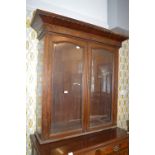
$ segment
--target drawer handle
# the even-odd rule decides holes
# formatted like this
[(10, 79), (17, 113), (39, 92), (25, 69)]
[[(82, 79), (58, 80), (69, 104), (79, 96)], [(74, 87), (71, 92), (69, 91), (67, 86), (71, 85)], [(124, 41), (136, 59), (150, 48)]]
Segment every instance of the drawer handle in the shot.
[(120, 150), (120, 149), (119, 145), (117, 145), (113, 147), (113, 151), (116, 152)]

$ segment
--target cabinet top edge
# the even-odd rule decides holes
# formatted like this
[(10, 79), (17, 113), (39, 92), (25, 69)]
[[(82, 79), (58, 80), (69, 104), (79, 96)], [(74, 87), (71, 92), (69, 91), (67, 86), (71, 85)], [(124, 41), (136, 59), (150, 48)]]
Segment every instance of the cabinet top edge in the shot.
[(31, 27), (35, 29), (37, 32), (38, 33), (43, 26), (45, 24), (56, 25), (68, 28), (75, 30), (76, 30), (99, 36), (114, 40), (120, 42), (124, 41), (128, 39), (128, 36), (125, 36), (111, 31), (105, 28), (101, 27), (88, 23), (71, 18), (56, 14), (51, 12), (45, 11), (38, 9), (34, 12), (34, 14), (31, 23)]

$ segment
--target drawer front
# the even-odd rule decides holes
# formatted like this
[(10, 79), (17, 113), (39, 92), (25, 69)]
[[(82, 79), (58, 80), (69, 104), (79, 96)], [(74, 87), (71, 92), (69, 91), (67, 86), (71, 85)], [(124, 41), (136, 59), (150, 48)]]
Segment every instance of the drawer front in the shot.
[(74, 155), (96, 155), (96, 150), (91, 150), (93, 151), (89, 151), (79, 152), (75, 152)]
[(117, 155), (129, 155), (129, 149), (127, 147), (126, 149), (120, 150), (119, 154)]
[(123, 140), (125, 141), (117, 142), (116, 142), (112, 144), (106, 146), (102, 148), (99, 148), (97, 151), (96, 149), (96, 154), (94, 155), (128, 155), (128, 140)]
[(128, 150), (128, 139), (121, 141), (119, 141), (115, 142), (108, 145), (106, 145), (102, 147), (92, 150), (86, 151), (82, 151), (74, 152), (75, 155), (129, 155)]

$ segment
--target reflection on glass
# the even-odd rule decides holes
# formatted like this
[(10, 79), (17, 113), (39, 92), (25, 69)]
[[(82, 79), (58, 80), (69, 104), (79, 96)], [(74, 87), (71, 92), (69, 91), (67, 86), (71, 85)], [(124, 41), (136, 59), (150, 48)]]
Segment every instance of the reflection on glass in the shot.
[(111, 115), (112, 95), (112, 82), (113, 62), (113, 54), (104, 50), (105, 49), (92, 49), (91, 76), (90, 90), (90, 94), (91, 98), (90, 99), (90, 127), (92, 127), (100, 125), (111, 122)]
[(83, 50), (84, 49), (79, 46), (70, 43), (62, 42), (64, 43), (60, 43), (54, 44), (54, 52), (53, 79), (53, 86), (52, 90), (53, 94), (52, 93), (53, 98), (52, 107), (52, 121), (51, 132), (53, 133), (57, 133), (71, 130), (80, 129), (82, 126), (81, 120), (82, 102), (82, 84), (83, 62)]

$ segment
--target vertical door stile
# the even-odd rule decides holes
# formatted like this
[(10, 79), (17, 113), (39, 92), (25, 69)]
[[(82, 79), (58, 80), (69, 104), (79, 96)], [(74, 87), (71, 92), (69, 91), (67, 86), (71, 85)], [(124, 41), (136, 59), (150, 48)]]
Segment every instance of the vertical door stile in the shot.
[(90, 111), (90, 74), (91, 60), (91, 48), (88, 42), (87, 45), (87, 75), (86, 73), (87, 78), (85, 79), (87, 79), (86, 83), (87, 87), (86, 91), (87, 89), (87, 98), (86, 113), (86, 121), (87, 119), (86, 124), (86, 129), (87, 131), (89, 127), (89, 123)]
[[(50, 40), (50, 47), (51, 51), (50, 49), (51, 55), (51, 62), (52, 60), (51, 65), (51, 90), (53, 87), (53, 74), (54, 60), (54, 51), (55, 51), (54, 47), (54, 43), (53, 36), (49, 36), (51, 37)], [(53, 95), (52, 90), (50, 93), (51, 97), (51, 101), (50, 114), (51, 118), (50, 116), (50, 121), (49, 126), (50, 124), (50, 130), (49, 135), (51, 133), (51, 129), (52, 121), (51, 123), (52, 117), (52, 112), (53, 108), (52, 110), (53, 106)]]
[(85, 46), (84, 55), (84, 61), (83, 59), (84, 63), (83, 80), (83, 98), (82, 113), (82, 122), (83, 120), (82, 124), (83, 122), (82, 129), (84, 133), (86, 131), (87, 121), (86, 113), (87, 107), (86, 109), (87, 105), (87, 87), (86, 83), (87, 79), (87, 73), (86, 75), (87, 71), (87, 46)]
[(50, 93), (51, 89), (51, 50), (49, 42), (50, 38), (49, 36), (46, 36), (45, 41), (45, 47), (44, 47), (45, 49), (43, 61), (44, 61), (44, 67), (43, 84), (43, 94), (42, 105), (43, 103), (42, 108), (43, 106), (42, 113), (42, 121), (43, 125), (42, 123), (43, 128), (42, 135), (43, 138), (46, 139), (49, 137), (49, 133), (51, 121), (50, 122), (51, 109), (50, 111), (51, 103), (51, 97)]
[(117, 104), (118, 98), (117, 100), (118, 96), (117, 98), (118, 94), (118, 78), (119, 66), (118, 68), (119, 64), (119, 49), (117, 49), (116, 51), (115, 49), (114, 62), (114, 70), (113, 85), (113, 122), (115, 126), (117, 123)]

